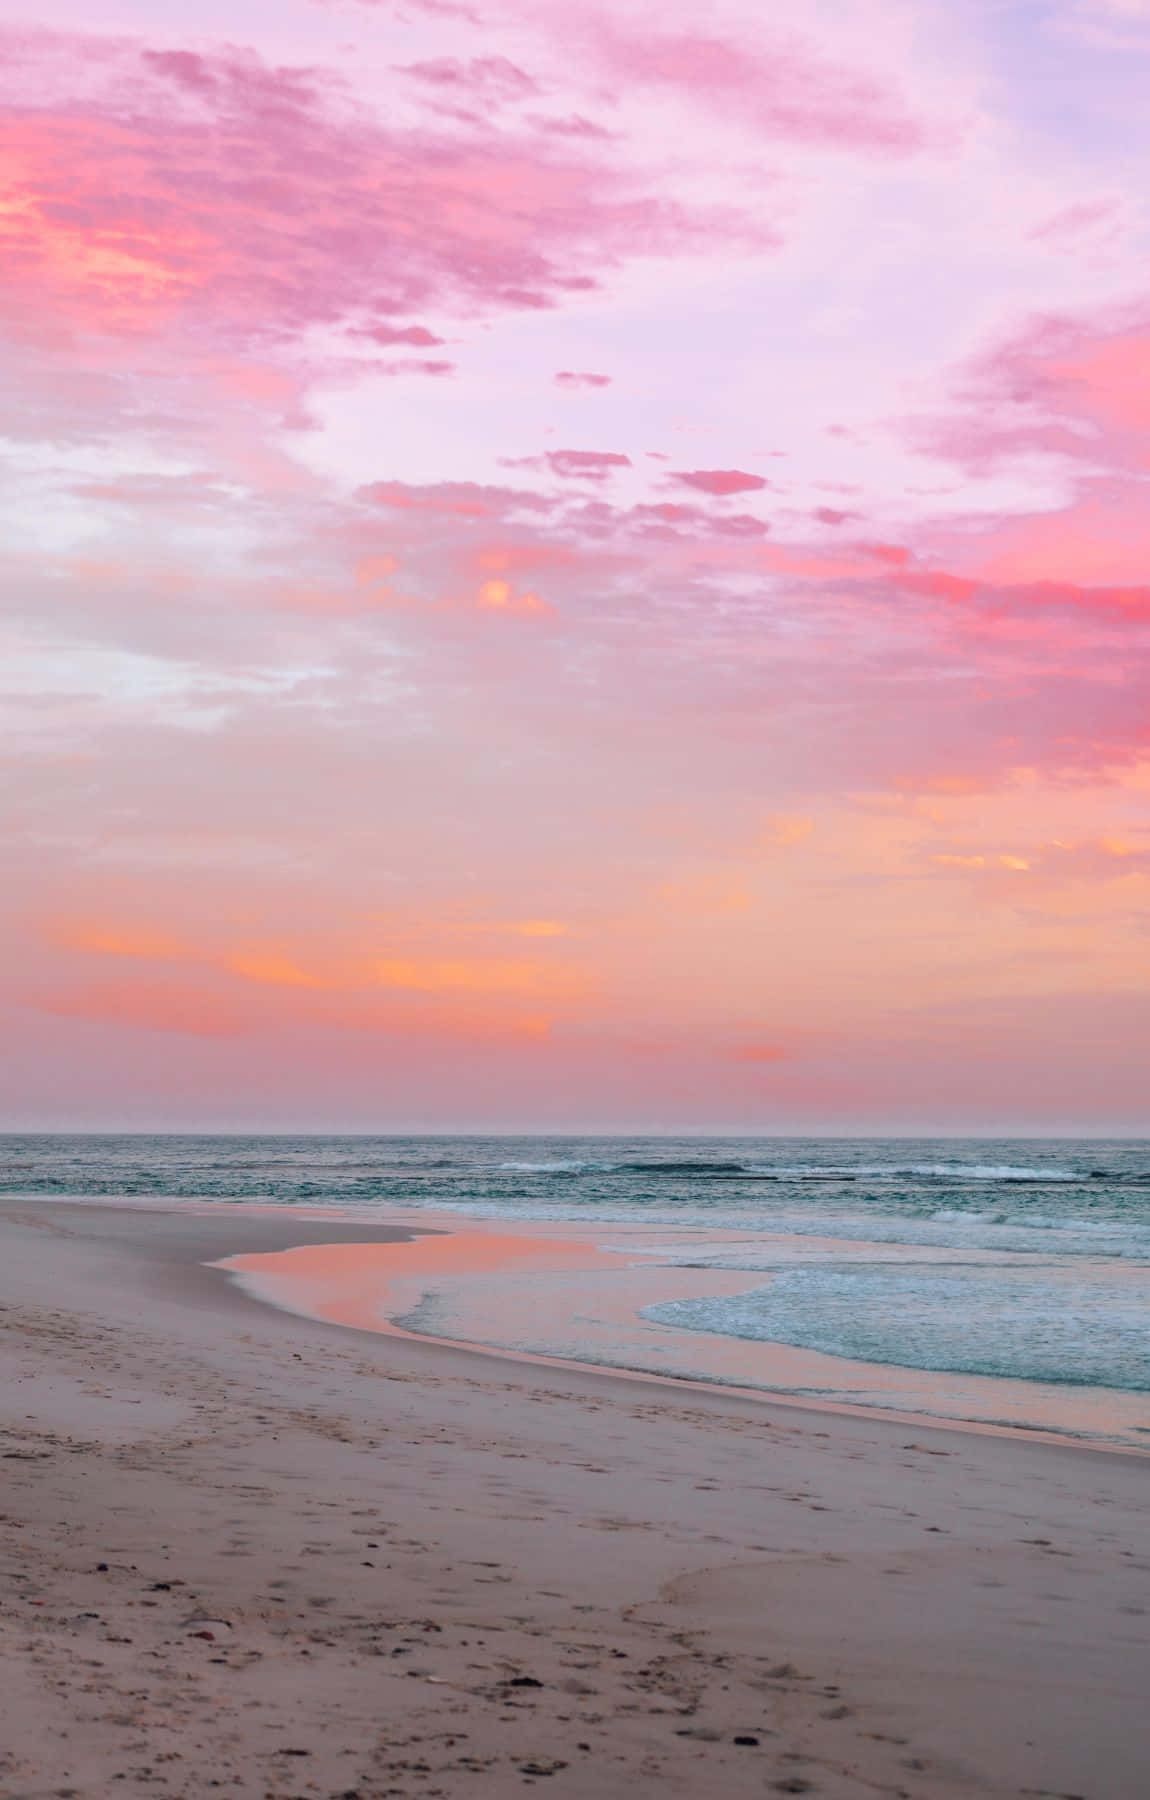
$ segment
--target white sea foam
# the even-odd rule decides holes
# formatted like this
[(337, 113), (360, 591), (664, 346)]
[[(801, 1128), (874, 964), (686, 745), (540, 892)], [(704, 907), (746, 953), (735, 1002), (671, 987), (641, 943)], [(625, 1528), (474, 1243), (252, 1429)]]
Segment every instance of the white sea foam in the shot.
[(858, 1180), (893, 1182), (915, 1179), (983, 1182), (1052, 1183), (1080, 1183), (1088, 1178), (1085, 1174), (1072, 1170), (1010, 1165), (973, 1164), (955, 1162), (930, 1164), (747, 1164), (748, 1172), (768, 1174), (779, 1180)]
[(511, 1161), (501, 1162), (497, 1166), (500, 1170), (508, 1172), (537, 1173), (579, 1173), (592, 1166), (581, 1160), (534, 1162), (526, 1161)]
[(740, 1295), (668, 1302), (645, 1309), (644, 1316), (655, 1322), (717, 1335), (778, 1342), (864, 1362), (1141, 1391), (1150, 1389), (1150, 1272), (1131, 1281), (1096, 1272), (1075, 1284), (1072, 1305), (1061, 1266), (1010, 1268), (993, 1265), (940, 1268), (921, 1264), (909, 1266), (887, 1263), (851, 1267), (812, 1267), (780, 1271), (767, 1286)]

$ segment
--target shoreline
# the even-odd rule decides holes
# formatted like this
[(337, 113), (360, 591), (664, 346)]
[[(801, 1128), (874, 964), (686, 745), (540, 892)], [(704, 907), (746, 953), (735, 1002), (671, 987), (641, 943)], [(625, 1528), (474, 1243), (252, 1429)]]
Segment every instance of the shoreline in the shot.
[[(411, 1329), (382, 1316), (370, 1325), (341, 1319), (288, 1298), (275, 1274), (267, 1281), (236, 1265), (287, 1262), (298, 1251), (333, 1245), (376, 1247), (455, 1237), (476, 1225), (491, 1239), (517, 1238), (504, 1221), (470, 1221), (452, 1214), (436, 1215), (445, 1222), (424, 1225), (420, 1214), (375, 1225), (318, 1204), (313, 1208), (247, 1200), (224, 1208), (217, 1202), (25, 1196), (0, 1201), (0, 1223), (10, 1207), (20, 1216), (34, 1216), (38, 1207), (75, 1220), (76, 1226), (108, 1214), (121, 1222), (114, 1235), (130, 1253), (153, 1263), (153, 1279), (163, 1284), (177, 1268), (183, 1292), (192, 1284), (228, 1295), (236, 1303), (267, 1309), (338, 1332), (383, 1337), (436, 1351), (703, 1394), (727, 1394), (751, 1403), (948, 1432), (1019, 1439), (1102, 1455), (1150, 1458), (1150, 1447), (1030, 1422), (953, 1416), (923, 1407), (900, 1407), (832, 1398), (730, 1376), (662, 1371), (639, 1364), (549, 1353)], [(168, 1219), (167, 1242), (132, 1229), (131, 1220)], [(91, 1235), (107, 1243), (107, 1228)], [(872, 1365), (902, 1373), (901, 1365)]]
[(13, 1719), (0, 1790), (16, 1799), (67, 1788), (82, 1800), (198, 1800), (215, 1787), (282, 1800), (500, 1799), (545, 1780), (558, 1800), (810, 1792), (816, 1800), (1083, 1794), (1086, 1800), (1136, 1800), (1149, 1762), (1150, 1534), (1140, 1459), (1083, 1446), (784, 1403), (782, 1397), (510, 1357), (311, 1321), (251, 1299), (195, 1254), (240, 1239), (411, 1242), (346, 1221), (52, 1204), (0, 1204), (0, 1422), (5, 1483), (3, 1565), (11, 1601), (0, 1623), (0, 1667)]
[[(938, 1430), (1021, 1438), (1104, 1454), (1150, 1458), (1150, 1444), (1109, 1442), (1100, 1437), (1030, 1423), (957, 1417), (921, 1408), (887, 1406), (829, 1398), (731, 1376), (667, 1372), (606, 1357), (568, 1356), (415, 1329), (380, 1310), (371, 1323), (351, 1317), (339, 1297), (299, 1298), (290, 1268), (302, 1246), (293, 1246), (279, 1252), (234, 1255), (214, 1264), (257, 1304), (275, 1307), (296, 1317), (335, 1324), (338, 1328), (495, 1359), (559, 1370), (588, 1371), (688, 1392), (727, 1392), (753, 1403), (790, 1407), (805, 1412), (877, 1419), (893, 1425), (916, 1423)], [(457, 1234), (445, 1226), (438, 1235), (449, 1237)], [(505, 1234), (494, 1231), (489, 1235), (497, 1240)]]

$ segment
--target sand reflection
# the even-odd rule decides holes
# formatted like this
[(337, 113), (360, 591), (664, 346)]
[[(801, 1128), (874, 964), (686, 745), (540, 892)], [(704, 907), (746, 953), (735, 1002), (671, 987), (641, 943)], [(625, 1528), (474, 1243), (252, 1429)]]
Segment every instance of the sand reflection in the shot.
[(261, 1297), (309, 1316), (373, 1332), (394, 1329), (392, 1320), (419, 1299), (426, 1282), (454, 1276), (475, 1279), (494, 1273), (522, 1276), (577, 1264), (588, 1269), (610, 1263), (611, 1256), (583, 1243), (550, 1242), (533, 1237), (473, 1231), (421, 1235), (409, 1242), (313, 1245), (274, 1253), (242, 1255), (227, 1259), (220, 1265), (245, 1278), (244, 1286)]
[[(220, 1264), (254, 1297), (305, 1316), (360, 1330), (425, 1338), (532, 1359), (590, 1363), (625, 1371), (750, 1388), (818, 1405), (923, 1414), (938, 1418), (1150, 1449), (1145, 1395), (861, 1362), (777, 1343), (716, 1336), (645, 1319), (643, 1309), (665, 1301), (740, 1294), (767, 1284), (766, 1271), (668, 1265), (642, 1229), (612, 1228), (612, 1249), (572, 1226), (540, 1223), (528, 1234), (460, 1221), (460, 1228), (427, 1232), (426, 1218), (413, 1228), (424, 1233), (406, 1242), (311, 1245), (274, 1253), (233, 1256)], [(829, 1256), (859, 1247), (807, 1239), (804, 1256)]]

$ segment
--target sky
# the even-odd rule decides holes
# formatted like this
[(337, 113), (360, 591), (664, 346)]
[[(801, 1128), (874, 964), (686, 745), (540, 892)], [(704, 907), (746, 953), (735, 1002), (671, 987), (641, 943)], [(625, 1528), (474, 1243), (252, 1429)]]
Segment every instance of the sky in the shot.
[(2, 16), (0, 547), (0, 1125), (22, 1129), (1150, 1132), (1150, 108), (1150, 0), (400, 0), (56, 0)]

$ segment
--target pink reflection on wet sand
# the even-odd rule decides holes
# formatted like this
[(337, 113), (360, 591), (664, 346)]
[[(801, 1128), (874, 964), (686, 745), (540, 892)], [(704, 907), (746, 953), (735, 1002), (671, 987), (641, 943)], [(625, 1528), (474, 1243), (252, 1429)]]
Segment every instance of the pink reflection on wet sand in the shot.
[(428, 1234), (400, 1243), (330, 1244), (298, 1247), (284, 1252), (238, 1255), (218, 1265), (238, 1275), (258, 1278), (245, 1283), (257, 1296), (310, 1316), (364, 1330), (389, 1331), (391, 1318), (413, 1302), (400, 1286), (429, 1277), (470, 1276), (515, 1270), (520, 1275), (577, 1264), (585, 1268), (611, 1263), (612, 1257), (587, 1244), (554, 1242), (529, 1237), (464, 1231), (456, 1233)]
[[(768, 1281), (766, 1271), (675, 1266), (650, 1260), (655, 1247), (642, 1231), (615, 1230), (620, 1247), (607, 1250), (575, 1228), (540, 1223), (532, 1234), (508, 1234), (489, 1224), (425, 1233), (405, 1242), (303, 1246), (283, 1252), (234, 1256), (220, 1263), (253, 1297), (302, 1315), (369, 1332), (421, 1338), (533, 1361), (594, 1364), (640, 1375), (736, 1386), (835, 1410), (881, 1411), (890, 1418), (915, 1413), (977, 1429), (1022, 1429), (1042, 1435), (1103, 1440), (1146, 1451), (1144, 1395), (855, 1361), (784, 1344), (694, 1332), (643, 1318), (643, 1309), (663, 1300), (745, 1292)], [(826, 1255), (834, 1242), (819, 1240), (817, 1250)]]

